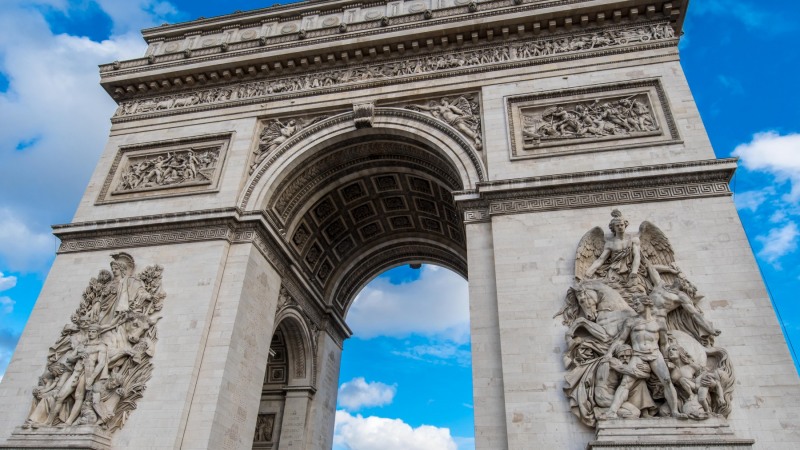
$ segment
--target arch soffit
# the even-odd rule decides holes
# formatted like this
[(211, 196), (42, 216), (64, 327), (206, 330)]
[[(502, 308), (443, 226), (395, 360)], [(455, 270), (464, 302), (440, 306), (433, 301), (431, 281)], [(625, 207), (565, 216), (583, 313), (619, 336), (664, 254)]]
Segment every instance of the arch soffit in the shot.
[(468, 273), (466, 255), (457, 254), (453, 249), (437, 241), (416, 239), (410, 242), (402, 239), (371, 248), (356, 261), (351, 261), (350, 267), (343, 268), (327, 297), (331, 299), (336, 309), (345, 317), (348, 311), (359, 292), (374, 278), (385, 271), (408, 263), (417, 262), (429, 263), (444, 267), (467, 279)]
[(301, 312), (294, 306), (287, 306), (280, 311), (276, 317), (275, 326), (273, 333), (280, 329), (283, 333), (288, 354), (289, 365), (288, 386), (314, 386), (316, 382), (316, 362), (314, 356), (314, 350), (313, 337)]
[(430, 148), (437, 149), (457, 172), (464, 190), (474, 189), (477, 183), (486, 179), (486, 173), (483, 162), (477, 150), (457, 131), (445, 123), (415, 111), (397, 108), (376, 108), (372, 128), (355, 129), (354, 114), (349, 112), (336, 115), (314, 124), (298, 132), (280, 146), (258, 166), (248, 180), (239, 202), (239, 207), (246, 211), (263, 209), (269, 202), (273, 187), (306, 159), (331, 146), (358, 135), (365, 136), (387, 136), (398, 135), (417, 141)]

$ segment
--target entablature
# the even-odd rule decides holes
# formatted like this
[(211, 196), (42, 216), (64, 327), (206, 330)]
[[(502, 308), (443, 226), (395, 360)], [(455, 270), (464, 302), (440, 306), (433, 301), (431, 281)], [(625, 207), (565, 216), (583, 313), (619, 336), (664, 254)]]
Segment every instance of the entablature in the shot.
[[(680, 34), (683, 1), (603, 0), (572, 0), (550, 1), (502, 0), (475, 3), (456, 0), (453, 5), (425, 12), (383, 16), (357, 23), (310, 29), (307, 19), (311, 7), (340, 6), (347, 2), (303, 3), (274, 12), (269, 9), (144, 30), (147, 41), (181, 43), (172, 51), (159, 52), (149, 49), (147, 57), (101, 65), (101, 84), (118, 101), (194, 90), (199, 86), (210, 87), (277, 77), (291, 77), (326, 69), (342, 69), (358, 65), (472, 49), (488, 45), (549, 36), (563, 38), (592, 29), (618, 26), (622, 24), (644, 24), (660, 21), (670, 23), (672, 37)], [(275, 27), (248, 28), (251, 19), (261, 21), (289, 17), (295, 13), (302, 22), (292, 33), (283, 33)], [(211, 32), (225, 34), (217, 40), (198, 38)], [(387, 5), (401, 2), (384, 2), (378, 4)], [(442, 0), (439, 4), (446, 5), (450, 0)]]

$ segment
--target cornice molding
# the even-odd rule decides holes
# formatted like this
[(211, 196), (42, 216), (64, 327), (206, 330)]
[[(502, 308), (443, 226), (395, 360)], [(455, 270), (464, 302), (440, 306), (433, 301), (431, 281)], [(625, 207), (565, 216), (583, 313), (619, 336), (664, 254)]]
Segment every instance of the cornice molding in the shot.
[[(676, 47), (678, 40), (671, 34), (660, 34), (656, 30), (672, 30), (666, 22), (657, 21), (613, 28), (611, 32), (621, 32), (648, 28), (652, 37), (631, 43), (624, 39), (603, 43), (601, 47), (583, 50), (584, 45), (591, 41), (591, 36), (602, 35), (610, 30), (595, 30), (572, 36), (577, 41), (581, 40), (583, 44), (563, 50), (559, 37), (543, 40), (538, 38), (473, 47), (460, 52), (444, 51), (423, 54), (409, 58), (396, 58), (378, 62), (312, 71), (301, 77), (297, 74), (279, 77), (237, 82), (165, 95), (139, 97), (122, 100), (111, 122), (116, 123), (166, 116), (174, 114), (204, 111), (225, 107), (242, 106), (314, 95), (328, 95), (354, 90), (502, 70), (655, 49)], [(518, 56), (517, 46), (540, 42), (556, 47), (551, 53), (527, 57)], [(415, 64), (413, 73), (404, 73), (403, 68), (410, 64)], [(127, 86), (129, 91), (138, 92), (134, 86)]]
[(625, 204), (708, 197), (729, 196), (731, 192), (728, 185), (736, 168), (736, 158), (698, 161), (607, 170), (510, 180), (492, 181), (479, 183), (475, 193), (456, 196), (456, 202), (463, 212), (465, 223), (487, 222), (494, 216), (501, 215)]

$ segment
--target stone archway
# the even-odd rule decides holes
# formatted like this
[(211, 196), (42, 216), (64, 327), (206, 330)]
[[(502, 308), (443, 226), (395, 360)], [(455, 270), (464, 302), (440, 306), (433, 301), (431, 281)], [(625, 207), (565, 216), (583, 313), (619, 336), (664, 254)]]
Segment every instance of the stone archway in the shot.
[[(439, 264), (467, 278), (467, 251), (464, 225), (454, 201), (454, 195), (479, 182), (484, 171), (474, 148), (446, 124), (436, 123), (413, 111), (386, 108), (376, 110), (372, 128), (353, 128), (351, 112), (318, 122), (318, 127), (284, 143), (273, 150), (273, 157), (254, 169), (251, 179), (252, 194), (243, 201), (257, 201), (267, 220), (284, 235), (304, 284), (320, 294), (326, 306), (343, 319), (360, 289), (371, 279), (388, 268), (407, 263), (423, 262)], [(321, 444), (314, 442), (307, 429), (332, 429), (332, 423), (322, 424), (313, 421), (332, 420), (337, 385), (317, 382), (316, 377), (310, 380), (309, 394), (303, 402), (285, 403), (281, 420), (275, 420), (275, 433), (282, 449), (290, 435), (297, 441), (304, 437), (306, 445), (327, 446), (331, 436), (324, 437)], [(288, 329), (277, 326), (273, 343), (278, 349), (302, 342), (301, 334), (287, 335)], [(290, 308), (301, 321), (304, 313), (295, 300), (280, 300), (276, 324)], [(304, 423), (306, 432), (297, 437), (298, 423)], [(297, 390), (285, 385), (278, 389), (289, 390), (298, 398)], [(258, 186), (268, 186), (266, 195), (258, 190)], [(312, 350), (316, 351), (316, 336), (312, 336)], [(295, 417), (295, 423), (287, 423), (287, 417)], [(324, 403), (325, 398), (334, 398), (333, 402)], [(271, 173), (272, 166), (282, 168)], [(288, 425), (292, 430), (280, 429)]]
[[(149, 49), (144, 57), (100, 66), (101, 84), (118, 103), (109, 140), (72, 223), (53, 227), (62, 245), (0, 388), (0, 436), (10, 448), (46, 448), (64, 444), (96, 448), (252, 448), (258, 415), (273, 335), (297, 368), (303, 360), (306, 372), (280, 385), (284, 408), (293, 403), (292, 424), (281, 418), (281, 447), (330, 449), (341, 349), (350, 332), (344, 317), (358, 289), (381, 270), (401, 263), (430, 261), (469, 277), (476, 448), (526, 449), (530, 446), (582, 448), (595, 437), (613, 448), (615, 436), (642, 435), (601, 419), (595, 435), (594, 410), (578, 359), (599, 357), (603, 345), (587, 346), (554, 318), (575, 278), (599, 273), (591, 260), (604, 254), (602, 228), (587, 229), (607, 220), (609, 211), (664, 230), (657, 251), (673, 254), (660, 265), (682, 267), (713, 306), (703, 308), (737, 369), (736, 394), (724, 407), (730, 418), (714, 418), (710, 427), (673, 423), (665, 428), (645, 418), (631, 426), (654, 436), (648, 446), (657, 447), (678, 434), (743, 449), (755, 438), (764, 446), (798, 443), (797, 435), (779, 419), (796, 416), (800, 389), (789, 354), (730, 197), (734, 160), (716, 160), (680, 66), (678, 44), (688, 3), (684, 0), (627, 0), (354, 2), (326, 0), (299, 3), (144, 30)], [(76, 361), (90, 330), (98, 387), (70, 389), (84, 369)], [(111, 338), (147, 325), (146, 343)], [(560, 391), (567, 362), (574, 388), (568, 397)], [(130, 270), (106, 272), (110, 256)], [(102, 354), (114, 360), (105, 378)], [(126, 389), (112, 388), (127, 374)], [(633, 262), (644, 256), (631, 244)], [(590, 327), (573, 315), (564, 321)], [(753, 397), (764, 401), (759, 409), (748, 404)], [(68, 409), (68, 414), (49, 414), (49, 408)]]

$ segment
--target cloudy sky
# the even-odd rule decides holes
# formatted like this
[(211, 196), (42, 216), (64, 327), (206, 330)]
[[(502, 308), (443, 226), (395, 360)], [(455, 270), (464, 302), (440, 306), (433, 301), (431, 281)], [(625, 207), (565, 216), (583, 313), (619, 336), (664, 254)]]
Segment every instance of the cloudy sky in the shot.
[[(269, 6), (269, 2), (230, 0), (217, 2), (134, 0), (2, 0), (0, 7), (0, 165), (0, 378), (6, 367), (51, 263), (57, 243), (48, 226), (69, 222), (105, 142), (115, 104), (98, 85), (97, 64), (141, 56), (145, 47), (138, 30), (150, 26)], [(796, 85), (800, 54), (791, 44), (798, 30), (798, 2), (783, 0), (705, 0), (692, 2), (681, 45), (683, 65), (718, 157), (738, 156), (742, 162), (732, 185), (738, 209), (790, 341), (800, 344), (800, 303), (793, 301), (800, 283), (800, 254), (797, 250), (800, 215), (800, 94)], [(337, 450), (394, 450), (385, 436), (394, 436), (404, 449), (472, 449), (472, 411), (466, 282), (448, 271), (425, 265), (419, 272), (402, 267), (380, 277), (362, 292), (348, 319), (357, 335), (345, 344), (336, 431)], [(408, 310), (425, 310), (426, 314), (405, 315)]]

